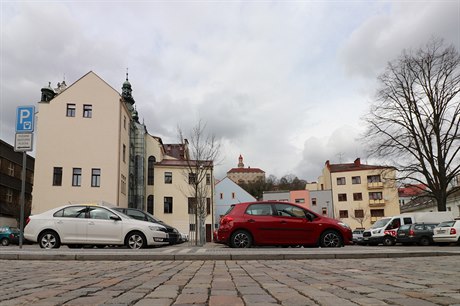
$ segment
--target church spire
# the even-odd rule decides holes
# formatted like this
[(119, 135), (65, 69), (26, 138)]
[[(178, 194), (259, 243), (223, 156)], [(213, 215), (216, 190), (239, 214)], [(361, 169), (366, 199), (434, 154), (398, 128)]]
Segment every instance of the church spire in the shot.
[(124, 101), (132, 106), (135, 102), (134, 98), (132, 96), (132, 88), (130, 83), (128, 79), (128, 69), (127, 67), (126, 76), (126, 81), (123, 83), (122, 88), (122, 96)]

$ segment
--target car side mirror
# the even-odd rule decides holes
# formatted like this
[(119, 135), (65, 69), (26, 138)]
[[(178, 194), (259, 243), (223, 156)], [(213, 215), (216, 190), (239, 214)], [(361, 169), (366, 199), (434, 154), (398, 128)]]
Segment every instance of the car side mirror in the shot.
[(120, 221), (121, 219), (119, 216), (115, 215), (110, 215), (109, 219), (110, 218), (112, 220), (116, 221)]

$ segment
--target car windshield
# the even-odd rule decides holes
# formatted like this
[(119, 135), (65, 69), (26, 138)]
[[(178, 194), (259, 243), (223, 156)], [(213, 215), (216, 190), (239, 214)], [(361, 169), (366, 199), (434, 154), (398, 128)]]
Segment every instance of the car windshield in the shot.
[(381, 228), (383, 227), (389, 222), (390, 218), (383, 218), (385, 219), (381, 219), (375, 222), (371, 227), (372, 229)]

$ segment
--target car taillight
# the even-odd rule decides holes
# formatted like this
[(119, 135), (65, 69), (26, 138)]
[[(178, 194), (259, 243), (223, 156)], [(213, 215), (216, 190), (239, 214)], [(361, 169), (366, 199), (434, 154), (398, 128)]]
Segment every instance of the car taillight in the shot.
[(456, 229), (455, 228), (451, 228), (450, 230), (450, 234), (453, 235), (457, 234), (456, 233)]
[(409, 230), (409, 236), (414, 236), (415, 234), (416, 233), (412, 230)]
[(221, 218), (220, 223), (221, 225), (225, 225), (233, 221), (233, 218), (228, 216), (225, 216)]
[(26, 225), (30, 222), (30, 218), (29, 216), (26, 220)]

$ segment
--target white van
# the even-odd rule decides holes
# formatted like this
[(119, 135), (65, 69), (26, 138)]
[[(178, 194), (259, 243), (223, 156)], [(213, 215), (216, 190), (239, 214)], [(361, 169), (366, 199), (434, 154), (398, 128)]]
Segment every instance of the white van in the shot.
[(453, 214), (450, 212), (418, 212), (416, 213), (406, 213), (391, 217), (387, 217), (380, 219), (373, 224), (370, 229), (365, 230), (363, 234), (363, 244), (375, 245), (382, 244), (388, 246), (394, 245), (396, 241), (397, 230), (401, 225), (417, 223), (439, 223), (446, 221), (454, 220)]

